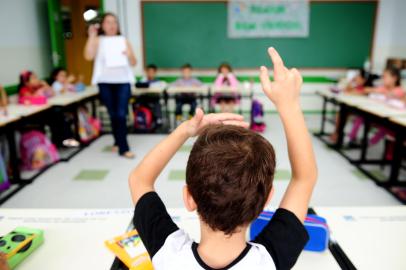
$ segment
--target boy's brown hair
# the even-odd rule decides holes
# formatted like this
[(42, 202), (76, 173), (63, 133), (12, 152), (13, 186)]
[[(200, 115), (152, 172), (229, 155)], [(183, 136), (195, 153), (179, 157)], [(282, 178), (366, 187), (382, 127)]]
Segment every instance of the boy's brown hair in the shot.
[(250, 130), (239, 127), (227, 125), (211, 125), (204, 129), (193, 146), (187, 165), (186, 176), (186, 182), (190, 193), (197, 205), (197, 212), (205, 223), (209, 225), (211, 229), (221, 231), (229, 235), (235, 233), (239, 226), (247, 225), (257, 217), (263, 209), (272, 188), (276, 161), (273, 147), (264, 137)]

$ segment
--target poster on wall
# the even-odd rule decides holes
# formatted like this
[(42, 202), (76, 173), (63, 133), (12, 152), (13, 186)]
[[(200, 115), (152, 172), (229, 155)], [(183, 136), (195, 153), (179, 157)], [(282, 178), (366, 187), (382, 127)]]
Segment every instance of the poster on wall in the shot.
[(230, 0), (228, 3), (228, 36), (231, 38), (252, 38), (275, 37), (308, 37), (309, 33), (309, 4), (308, 0)]

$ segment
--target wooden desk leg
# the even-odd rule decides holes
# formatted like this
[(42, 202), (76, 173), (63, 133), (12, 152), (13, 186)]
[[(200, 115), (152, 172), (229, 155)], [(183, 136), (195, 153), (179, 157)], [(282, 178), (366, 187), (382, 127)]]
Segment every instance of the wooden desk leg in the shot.
[(10, 127), (6, 132), (6, 136), (8, 143), (9, 147), (10, 159), (10, 163), (12, 171), (12, 183), (16, 184), (20, 183), (21, 179), (19, 164), (17, 154), (17, 149), (15, 140), (15, 136), (14, 127)]
[(396, 136), (394, 148), (393, 159), (391, 163), (391, 168), (390, 175), (388, 183), (388, 186), (393, 186), (397, 184), (403, 155), (404, 144), (405, 138), (405, 133), (404, 131), (400, 131), (400, 132), (396, 134)]
[(344, 140), (344, 131), (345, 125), (347, 121), (348, 114), (348, 110), (346, 106), (345, 105), (341, 105), (340, 107), (339, 116), (340, 121), (339, 121), (337, 130), (338, 134), (337, 140), (334, 146), (336, 149), (340, 149), (342, 147)]

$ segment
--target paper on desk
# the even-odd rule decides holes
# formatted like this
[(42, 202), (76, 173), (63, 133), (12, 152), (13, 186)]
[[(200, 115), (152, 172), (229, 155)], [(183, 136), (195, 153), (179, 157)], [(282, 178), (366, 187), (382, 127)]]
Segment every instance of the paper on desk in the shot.
[(128, 65), (128, 61), (127, 56), (123, 53), (126, 49), (126, 41), (124, 37), (122, 36), (114, 36), (110, 37), (104, 37), (103, 40), (103, 48), (105, 63), (106, 67), (119, 67), (126, 66)]

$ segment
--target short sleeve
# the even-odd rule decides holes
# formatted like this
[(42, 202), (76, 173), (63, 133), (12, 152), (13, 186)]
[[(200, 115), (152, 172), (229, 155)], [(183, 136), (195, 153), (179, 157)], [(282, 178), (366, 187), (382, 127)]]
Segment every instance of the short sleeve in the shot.
[(178, 230), (177, 225), (172, 220), (166, 209), (164, 204), (156, 192), (150, 192), (143, 195), (139, 200), (135, 208), (133, 223), (139, 235), (151, 258), (157, 253), (164, 244), (169, 235)]
[(270, 254), (273, 259), (277, 269), (280, 270), (291, 269), (294, 265), (307, 242), (309, 237), (304, 226), (296, 216), (291, 212), (280, 207), (275, 213), (270, 221), (263, 230), (253, 241), (264, 246)]

